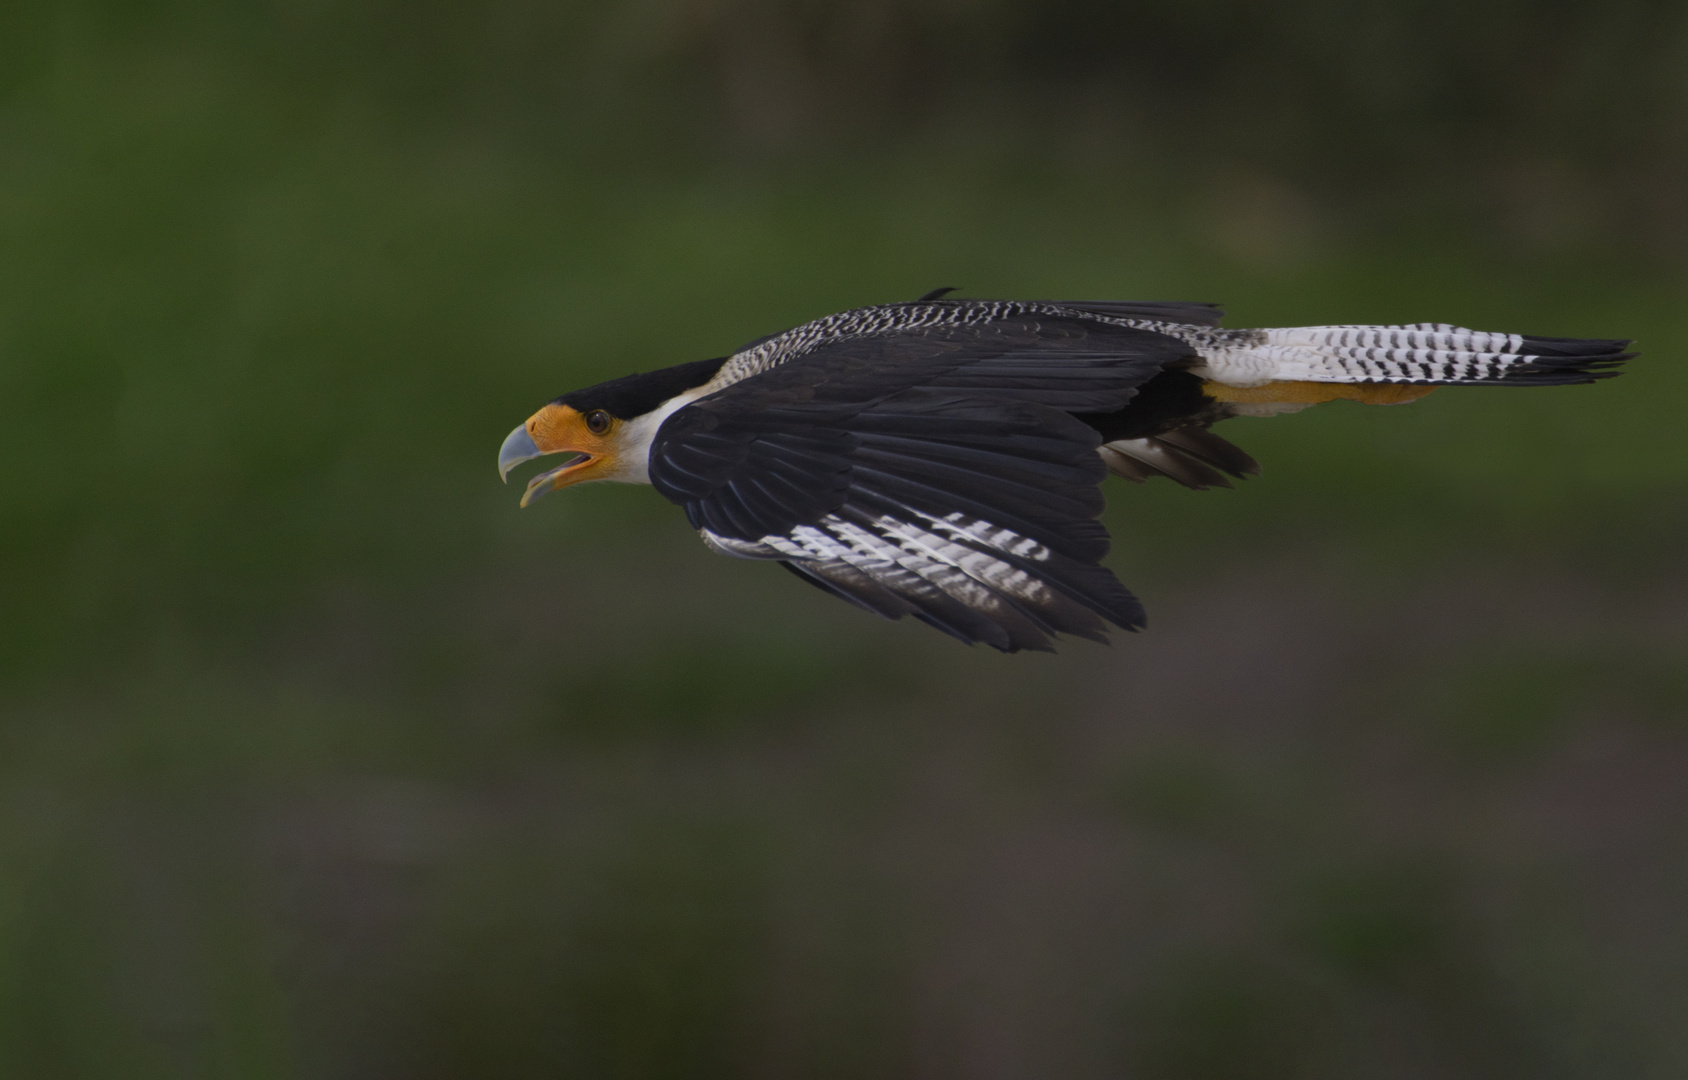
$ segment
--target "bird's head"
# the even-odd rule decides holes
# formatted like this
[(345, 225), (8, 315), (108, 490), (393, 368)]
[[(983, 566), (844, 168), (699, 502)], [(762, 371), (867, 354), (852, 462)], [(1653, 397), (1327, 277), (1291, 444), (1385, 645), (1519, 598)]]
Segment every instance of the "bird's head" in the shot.
[(498, 465), (502, 479), (520, 463), (545, 455), (565, 453), (577, 455), (561, 465), (530, 480), (521, 502), (523, 506), (555, 490), (585, 482), (602, 480), (649, 483), (648, 466), (652, 441), (666, 416), (697, 396), (725, 362), (724, 357), (624, 377), (564, 395), (541, 408), (508, 435), (500, 449)]
[(521, 503), (524, 507), (543, 495), (578, 483), (603, 479), (616, 479), (621, 471), (620, 437), (627, 427), (627, 421), (603, 408), (578, 409), (559, 400), (546, 405), (509, 433), (500, 450), (498, 464), (501, 477), (507, 480), (508, 473), (519, 464), (540, 456), (563, 453), (577, 455), (560, 466), (540, 474), (529, 481)]

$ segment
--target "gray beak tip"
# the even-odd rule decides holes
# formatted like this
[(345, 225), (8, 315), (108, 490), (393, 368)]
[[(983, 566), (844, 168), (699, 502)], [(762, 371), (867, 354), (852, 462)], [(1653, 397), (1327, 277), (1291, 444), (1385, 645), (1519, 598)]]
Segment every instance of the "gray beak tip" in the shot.
[(543, 452), (536, 446), (525, 425), (518, 425), (506, 438), (499, 451), (498, 466), (501, 479), (507, 483), (508, 473), (519, 464), (537, 457), (542, 456)]

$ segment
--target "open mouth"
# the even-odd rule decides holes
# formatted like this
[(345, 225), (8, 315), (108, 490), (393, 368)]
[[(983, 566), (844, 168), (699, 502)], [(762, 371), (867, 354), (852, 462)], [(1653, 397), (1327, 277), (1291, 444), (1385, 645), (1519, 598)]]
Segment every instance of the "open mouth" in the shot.
[(593, 455), (582, 452), (578, 452), (562, 465), (537, 475), (528, 482), (521, 501), (521, 506), (525, 507), (533, 501), (555, 490), (560, 486), (555, 482), (565, 473), (585, 465), (593, 460)]
[(542, 450), (523, 425), (513, 430), (500, 448), (498, 466), (501, 477), (507, 479), (509, 472), (526, 461), (551, 454), (567, 453), (573, 455), (560, 466), (535, 476), (528, 483), (521, 502), (521, 506), (527, 506), (534, 500), (573, 481), (565, 475), (586, 467), (595, 459), (591, 453), (572, 449), (551, 451)]

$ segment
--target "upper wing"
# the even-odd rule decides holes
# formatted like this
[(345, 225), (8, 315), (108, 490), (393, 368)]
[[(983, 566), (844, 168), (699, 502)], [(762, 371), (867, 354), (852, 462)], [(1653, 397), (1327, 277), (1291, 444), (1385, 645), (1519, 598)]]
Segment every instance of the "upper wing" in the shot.
[(1161, 334), (1071, 315), (1020, 315), (971, 325), (931, 325), (830, 342), (682, 408), (665, 422), (650, 447), (650, 481), (668, 498), (682, 505), (707, 542), (724, 553), (781, 560), (830, 591), (891, 617), (912, 614), (967, 641), (984, 641), (1002, 649), (1047, 648), (1054, 632), (1102, 638), (1105, 618), (1130, 629), (1142, 625), (1142, 607), (1099, 562), (1108, 547), (1098, 486), (1105, 474), (1095, 430), (1070, 414), (1118, 411), (1153, 374), (1191, 354), (1187, 345)]
[(1217, 304), (1186, 302), (1031, 301), (942, 298), (943, 289), (913, 302), (880, 305), (839, 312), (777, 334), (761, 337), (743, 346), (729, 358), (712, 381), (721, 388), (846, 339), (880, 339), (900, 335), (923, 334), (944, 328), (1003, 328), (1016, 321), (1031, 319), (1087, 325), (1094, 333), (1110, 328), (1138, 328), (1167, 333), (1182, 340), (1228, 333), (1216, 330), (1223, 313)]
[(1212, 327), (1219, 327), (1224, 314), (1223, 308), (1218, 304), (1199, 302), (1173, 302), (1059, 301), (1053, 303), (1057, 306), (1113, 318)]

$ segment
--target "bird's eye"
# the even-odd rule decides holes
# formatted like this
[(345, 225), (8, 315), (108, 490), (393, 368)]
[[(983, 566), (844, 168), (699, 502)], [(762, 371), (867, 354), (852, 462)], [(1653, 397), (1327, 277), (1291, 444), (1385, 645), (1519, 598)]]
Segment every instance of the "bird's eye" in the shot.
[(612, 424), (612, 418), (609, 413), (601, 409), (591, 411), (586, 414), (585, 421), (588, 430), (594, 434), (601, 435), (607, 432)]

